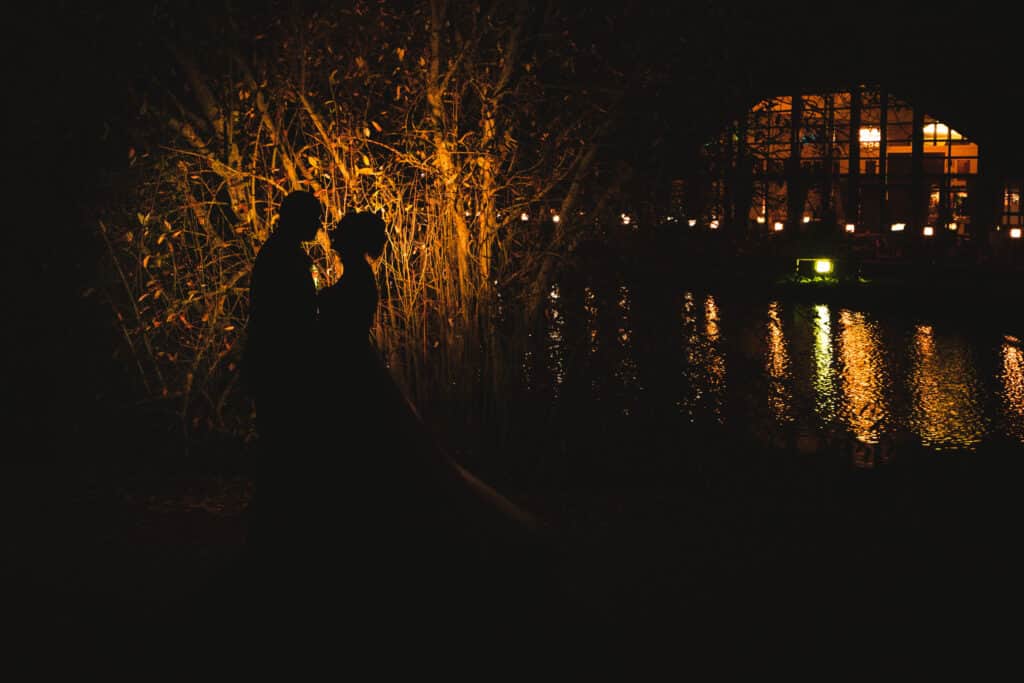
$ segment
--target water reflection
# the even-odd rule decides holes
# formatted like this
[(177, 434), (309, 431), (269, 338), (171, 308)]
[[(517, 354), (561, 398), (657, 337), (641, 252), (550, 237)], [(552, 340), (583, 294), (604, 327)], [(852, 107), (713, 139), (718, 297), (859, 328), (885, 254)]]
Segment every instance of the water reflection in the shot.
[(791, 410), (792, 402), (791, 384), (792, 380), (790, 358), (779, 312), (779, 303), (775, 300), (769, 304), (766, 344), (766, 356), (765, 369), (769, 379), (769, 390), (768, 403), (774, 418), (779, 422), (791, 422), (793, 418)]
[(620, 286), (618, 290), (618, 298), (617, 305), (620, 312), (619, 325), (617, 329), (617, 337), (621, 354), (613, 375), (620, 381), (625, 394), (622, 410), (623, 414), (628, 415), (632, 412), (630, 405), (638, 397), (638, 393), (642, 388), (639, 378), (639, 368), (634, 354), (632, 338), (631, 303), (630, 292), (628, 286)]
[(863, 313), (842, 310), (839, 315), (840, 323), (839, 345), (840, 379), (843, 400), (840, 410), (843, 419), (856, 439), (867, 444), (877, 444), (891, 412), (885, 395), (889, 377), (885, 365), (884, 350), (876, 325), (869, 321)]
[(831, 313), (829, 307), (825, 305), (817, 305), (813, 308), (815, 312), (814, 323), (814, 378), (813, 382), (815, 397), (815, 409), (822, 421), (829, 422), (833, 419), (836, 413), (836, 395), (833, 370), (833, 348), (831, 328)]
[[(945, 335), (927, 325), (909, 326), (902, 320), (855, 309), (771, 301), (749, 302), (726, 300), (705, 292), (686, 291), (673, 303), (681, 317), (671, 322), (669, 350), (658, 343), (667, 338), (654, 316), (665, 316), (664, 309), (646, 305), (642, 292), (621, 281), (585, 287), (570, 309), (565, 287), (548, 292), (546, 324), (521, 360), (526, 386), (541, 386), (561, 403), (580, 400), (580, 414), (593, 415), (599, 401), (630, 416), (643, 399), (659, 417), (667, 407), (681, 423), (729, 422), (739, 429), (767, 430), (783, 444), (807, 434), (815, 450), (825, 450), (823, 440), (851, 438), (854, 466), (873, 467), (886, 461), (890, 436), (908, 430), (932, 449), (971, 449), (995, 429), (1024, 445), (1024, 348), (1017, 340), (999, 338), (980, 348), (962, 329)], [(650, 379), (640, 375), (640, 349)], [(727, 361), (730, 388), (738, 393), (726, 400)], [(978, 355), (984, 352), (989, 365), (977, 365)]]
[(547, 326), (546, 345), (549, 376), (552, 378), (552, 399), (558, 399), (560, 388), (565, 379), (565, 357), (564, 338), (565, 316), (560, 312), (559, 305), (561, 296), (559, 286), (555, 283), (549, 293), (549, 306), (547, 310)]
[(1006, 414), (1007, 433), (1024, 443), (1024, 353), (1019, 346), (1008, 340), (1003, 343), (1001, 350), (1002, 368), (1001, 375), (1004, 410)]
[(706, 324), (705, 326), (707, 339), (711, 342), (717, 342), (719, 339), (719, 331), (718, 322), (719, 320), (718, 307), (712, 295), (708, 294), (705, 300), (705, 318)]
[(589, 351), (591, 355), (596, 354), (600, 348), (600, 333), (598, 321), (599, 311), (596, 292), (590, 287), (585, 287), (584, 292), (584, 311), (586, 315), (586, 329)]
[(693, 423), (699, 415), (707, 415), (719, 423), (725, 423), (723, 404), (726, 369), (724, 353), (721, 344), (719, 308), (713, 295), (706, 295), (703, 304), (703, 325), (699, 325), (696, 303), (692, 292), (685, 292), (682, 317), (683, 322), (684, 362), (683, 376), (684, 386), (683, 395), (677, 403), (678, 409)]
[(937, 344), (932, 327), (928, 325), (919, 325), (915, 328), (912, 351), (912, 368), (909, 379), (912, 396), (912, 405), (909, 426), (926, 446), (938, 449), (970, 448), (981, 442), (985, 431), (984, 419), (974, 365), (965, 344), (961, 340), (949, 339)]

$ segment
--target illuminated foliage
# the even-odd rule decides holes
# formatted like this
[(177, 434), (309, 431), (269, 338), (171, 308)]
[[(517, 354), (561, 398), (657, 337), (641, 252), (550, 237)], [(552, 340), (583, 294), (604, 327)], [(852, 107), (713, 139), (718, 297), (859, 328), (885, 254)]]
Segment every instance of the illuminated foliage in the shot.
[[(155, 54), (151, 79), (137, 87), (137, 144), (127, 152), (136, 177), (130, 198), (106, 215), (100, 229), (111, 256), (110, 299), (146, 393), (178, 400), (183, 419), (231, 429), (245, 423), (237, 396), (238, 363), (246, 321), (249, 274), (256, 253), (273, 229), (279, 202), (292, 189), (310, 189), (328, 206), (332, 222), (353, 210), (381, 210), (389, 227), (389, 250), (379, 278), (382, 294), (377, 336), (394, 371), (418, 399), (437, 387), (475, 387), (489, 379), (500, 384), (501, 356), (495, 348), (516, 333), (495, 325), (496, 295), (501, 292), (503, 310), (529, 310), (554, 271), (554, 257), (587, 221), (579, 206), (595, 163), (597, 143), (607, 131), (615, 91), (587, 92), (587, 82), (613, 83), (599, 57), (573, 42), (572, 18), (553, 10), (537, 11), (527, 3), (462, 4), (357, 2), (312, 4), (302, 16), (289, 15), (275, 3), (214, 21), (197, 7), (155, 13), (157, 36), (191, 36), (188, 46), (167, 37)], [(332, 283), (339, 273), (324, 236), (312, 248), (320, 285)], [(539, 206), (573, 219), (550, 225), (519, 217), (542, 215)]]

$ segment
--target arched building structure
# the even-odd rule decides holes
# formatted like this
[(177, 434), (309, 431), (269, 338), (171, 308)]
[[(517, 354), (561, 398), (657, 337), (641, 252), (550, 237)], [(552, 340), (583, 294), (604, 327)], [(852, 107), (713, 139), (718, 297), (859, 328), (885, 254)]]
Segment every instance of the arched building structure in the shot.
[(903, 232), (908, 238), (958, 235), (986, 239), (991, 232), (1019, 238), (1024, 221), (1021, 198), (1024, 182), (1020, 158), (1015, 165), (997, 152), (991, 155), (986, 145), (998, 148), (998, 139), (974, 139), (970, 131), (878, 86), (858, 86), (840, 91), (783, 95), (758, 100), (702, 149), (707, 173), (700, 192), (687, 192), (683, 213), (707, 226), (715, 219), (724, 227), (746, 234), (807, 231), (873, 233)]

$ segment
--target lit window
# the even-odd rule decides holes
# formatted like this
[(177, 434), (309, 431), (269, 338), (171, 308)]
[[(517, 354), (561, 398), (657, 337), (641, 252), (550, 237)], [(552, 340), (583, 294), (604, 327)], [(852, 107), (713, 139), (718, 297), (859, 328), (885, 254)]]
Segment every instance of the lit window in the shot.
[(775, 222), (773, 226), (774, 230), (774, 231), (778, 232), (783, 230), (785, 225), (781, 222)]
[(1022, 228), (1012, 228), (1010, 231), (1010, 237), (1013, 239), (1020, 239), (1022, 235)]
[(833, 268), (833, 264), (831, 260), (825, 259), (819, 259), (815, 261), (814, 265), (815, 271), (819, 274), (824, 274), (832, 272)]
[(863, 127), (859, 129), (859, 140), (863, 147), (872, 148), (878, 147), (881, 140), (881, 133), (880, 128), (874, 127)]
[(891, 230), (894, 232), (902, 232), (905, 228), (905, 223), (893, 223), (891, 226)]
[(943, 141), (947, 139), (956, 140), (963, 140), (962, 135), (944, 124), (939, 122), (926, 124), (923, 129), (923, 134), (926, 139), (935, 139)]
[(760, 216), (757, 216), (756, 220), (758, 224), (764, 224), (766, 221), (766, 217), (762, 215), (758, 215)]
[(934, 235), (934, 228), (931, 226), (924, 226), (923, 231), (923, 235), (927, 237), (930, 237)]
[(845, 226), (845, 231), (848, 233), (854, 233), (855, 231), (855, 224), (851, 223), (847, 223)]

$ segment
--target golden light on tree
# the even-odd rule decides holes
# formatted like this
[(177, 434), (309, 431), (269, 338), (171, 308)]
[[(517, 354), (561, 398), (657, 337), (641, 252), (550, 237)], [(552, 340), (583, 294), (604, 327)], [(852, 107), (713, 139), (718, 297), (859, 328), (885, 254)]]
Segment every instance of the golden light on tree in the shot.
[[(193, 51), (167, 40), (167, 69), (136, 92), (139, 116), (132, 156), (137, 185), (106, 212), (100, 231), (111, 263), (110, 298), (145, 393), (177, 399), (182, 417), (222, 424), (238, 386), (237, 362), (247, 313), (248, 278), (254, 257), (273, 230), (280, 200), (293, 189), (311, 190), (327, 206), (330, 228), (347, 211), (380, 211), (388, 224), (388, 248), (378, 275), (382, 296), (375, 333), (395, 374), (414, 394), (451, 383), (457, 373), (467, 372), (464, 386), (478, 386), (477, 374), (500, 373), (500, 355), (481, 351), (491, 343), (498, 282), (527, 313), (542, 306), (563, 250), (570, 249), (588, 220), (578, 216), (618, 92), (615, 88), (563, 101), (564, 94), (585, 86), (560, 66), (580, 49), (563, 37), (573, 28), (569, 15), (558, 12), (539, 13), (526, 2), (504, 4), (487, 13), (460, 11), (438, 0), (415, 12), (374, 5), (357, 14), (343, 8), (313, 16), (302, 25), (276, 21), (247, 32), (243, 14), (237, 26), (193, 27), (232, 37), (215, 41), (209, 50)], [(341, 275), (324, 231), (308, 249), (317, 265), (316, 286), (329, 285)], [(539, 240), (530, 231), (529, 207), (553, 202), (554, 230)], [(534, 67), (542, 60), (555, 60), (542, 81)], [(549, 87), (559, 90), (558, 107), (549, 106)]]

